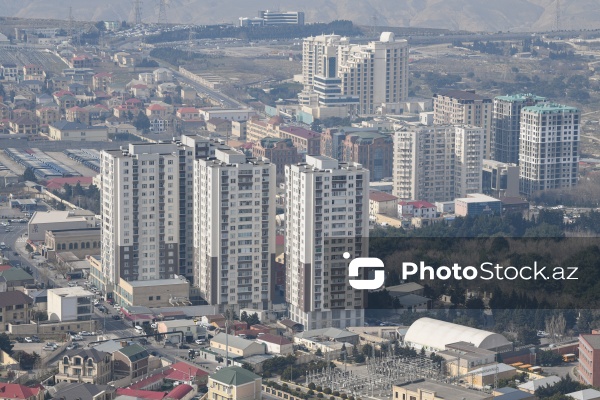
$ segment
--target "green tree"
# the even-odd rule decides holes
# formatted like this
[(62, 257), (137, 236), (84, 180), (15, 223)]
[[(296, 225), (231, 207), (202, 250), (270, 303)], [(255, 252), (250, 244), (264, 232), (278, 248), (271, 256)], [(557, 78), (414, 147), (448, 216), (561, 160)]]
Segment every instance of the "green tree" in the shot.
[(13, 346), (11, 343), (9, 336), (5, 333), (1, 333), (0, 336), (0, 349), (10, 355), (12, 354), (12, 350)]
[(323, 354), (321, 348), (318, 348), (315, 353), (315, 355), (320, 357), (324, 355)]
[(148, 132), (150, 128), (150, 121), (146, 114), (142, 111), (140, 111), (134, 120), (133, 123), (137, 130), (144, 132)]
[(260, 324), (260, 321), (257, 313), (255, 312), (247, 317), (247, 321), (246, 321), (250, 326)]
[(246, 311), (242, 311), (241, 315), (240, 316), (240, 321), (245, 322), (247, 322), (248, 318), (248, 315)]
[(38, 180), (34, 173), (33, 169), (31, 167), (27, 167), (24, 172), (23, 175), (23, 180), (25, 181), (38, 182)]

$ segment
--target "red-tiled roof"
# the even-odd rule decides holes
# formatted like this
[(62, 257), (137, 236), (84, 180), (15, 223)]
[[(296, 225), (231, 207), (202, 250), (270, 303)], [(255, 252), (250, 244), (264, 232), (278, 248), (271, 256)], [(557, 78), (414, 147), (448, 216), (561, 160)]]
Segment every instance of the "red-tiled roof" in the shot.
[(61, 178), (54, 178), (48, 181), (45, 187), (50, 190), (58, 189), (64, 187), (64, 184), (75, 185), (79, 182), (81, 186), (91, 185), (93, 181), (93, 177), (65, 177)]
[(398, 200), (398, 197), (392, 195), (384, 192), (378, 191), (370, 191), (369, 196), (369, 200), (372, 200), (377, 202), (394, 201)]
[(0, 383), (0, 398), (5, 399), (27, 399), (31, 397), (39, 394), (41, 388), (30, 388), (26, 386), (18, 384), (6, 383)]
[(170, 367), (172, 370), (184, 372), (189, 375), (190, 374), (197, 377), (208, 375), (208, 372), (204, 371), (197, 367), (191, 364), (184, 362), (178, 362), (176, 363), (171, 365)]
[(97, 78), (104, 77), (112, 77), (112, 73), (105, 72), (101, 72), (96, 74), (93, 76)]
[(281, 345), (287, 345), (293, 343), (281, 335), (275, 335), (267, 333), (260, 335), (256, 339), (271, 343)]
[(179, 400), (183, 398), (189, 393), (193, 390), (193, 387), (187, 384), (180, 384), (171, 391), (166, 396), (167, 399), (174, 399)]
[(4, 271), (9, 269), (13, 267), (12, 266), (8, 264), (3, 264), (5, 265), (0, 265), (0, 271)]
[(140, 99), (136, 98), (131, 98), (125, 101), (126, 104), (135, 104), (133, 103), (138, 104), (143, 102)]
[(436, 207), (432, 204), (426, 201), (418, 200), (420, 201), (400, 201), (399, 204), (403, 206), (411, 205), (415, 208), (432, 208)]
[(178, 110), (179, 113), (198, 113), (199, 111), (197, 108), (193, 107), (183, 107)]
[(128, 396), (145, 399), (152, 400), (156, 399), (157, 400), (161, 400), (166, 397), (166, 393), (162, 392), (158, 392), (152, 391), (142, 390), (127, 388), (118, 388), (116, 392), (118, 396)]
[(152, 111), (155, 110), (159, 111), (162, 110), (166, 110), (166, 108), (158, 104), (153, 104), (149, 106), (148, 105), (147, 109)]

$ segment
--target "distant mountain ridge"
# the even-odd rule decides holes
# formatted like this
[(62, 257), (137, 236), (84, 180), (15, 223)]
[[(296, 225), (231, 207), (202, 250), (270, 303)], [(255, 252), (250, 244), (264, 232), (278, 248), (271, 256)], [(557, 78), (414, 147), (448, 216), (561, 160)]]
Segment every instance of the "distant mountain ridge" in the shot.
[[(167, 17), (169, 22), (178, 23), (210, 24), (223, 22), (234, 23), (242, 16), (256, 16), (258, 10), (272, 9), (305, 11), (306, 22), (326, 22), (337, 19), (347, 19), (363, 25), (438, 28), (475, 31), (519, 31), (552, 30), (556, 27), (557, 1), (560, 1), (559, 24), (560, 29), (589, 29), (600, 28), (600, 3), (596, 0), (312, 0), (300, 2), (288, 0), (269, 1), (261, 0), (250, 1), (234, 0), (168, 0)], [(68, 19), (70, 5), (75, 20), (133, 20), (133, 0), (105, 0), (101, 2), (93, 0), (0, 0), (0, 16), (33, 18)], [(143, 0), (143, 22), (157, 22), (158, 0)]]

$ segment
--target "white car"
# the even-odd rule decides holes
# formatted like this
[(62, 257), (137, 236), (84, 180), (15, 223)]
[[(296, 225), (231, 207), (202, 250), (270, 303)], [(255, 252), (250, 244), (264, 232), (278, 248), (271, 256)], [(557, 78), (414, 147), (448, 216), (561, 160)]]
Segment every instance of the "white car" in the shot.
[(121, 306), (117, 304), (114, 304), (113, 307), (114, 309), (119, 310), (121, 309)]
[(25, 337), (24, 340), (26, 343), (33, 343), (33, 342), (32, 338), (29, 337)]
[(199, 345), (201, 345), (205, 343), (206, 341), (203, 339), (199, 339), (195, 340), (195, 343)]
[(83, 331), (79, 332), (79, 335), (82, 336), (90, 336), (93, 334), (90, 332), (86, 331)]
[(152, 327), (150, 328), (157, 329), (157, 325), (158, 327), (157, 323), (152, 323), (150, 326)]

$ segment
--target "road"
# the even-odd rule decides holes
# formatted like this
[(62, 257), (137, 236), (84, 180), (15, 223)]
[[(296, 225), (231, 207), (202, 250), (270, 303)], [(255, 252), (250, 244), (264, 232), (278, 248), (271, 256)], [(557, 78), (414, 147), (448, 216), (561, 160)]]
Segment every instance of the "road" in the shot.
[(173, 70), (174, 75), (176, 76), (179, 81), (184, 83), (194, 88), (197, 92), (213, 99), (221, 103), (223, 108), (235, 108), (246, 107), (245, 105), (236, 101), (232, 99), (220, 92), (206, 87), (190, 79), (185, 77), (177, 71)]

